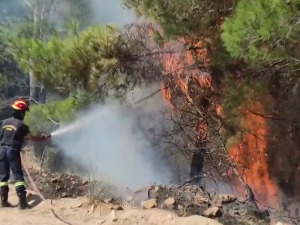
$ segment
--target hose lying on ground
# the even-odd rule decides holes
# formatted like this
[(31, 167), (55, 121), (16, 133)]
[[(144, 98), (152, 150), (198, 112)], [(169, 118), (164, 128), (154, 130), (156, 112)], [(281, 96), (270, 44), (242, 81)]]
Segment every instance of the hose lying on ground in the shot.
[[(38, 194), (42, 201), (45, 201), (47, 203), (45, 198), (38, 189), (29, 172), (24, 161), (23, 155), (21, 151), (20, 157), (21, 155), (21, 161), (24, 169), (29, 179), (29, 180), (33, 187), (34, 191)], [(57, 215), (55, 211), (54, 210), (52, 203), (52, 200), (49, 205), (50, 206), (50, 210), (54, 216), (56, 218), (62, 222), (69, 225), (73, 225), (72, 224), (66, 221)]]

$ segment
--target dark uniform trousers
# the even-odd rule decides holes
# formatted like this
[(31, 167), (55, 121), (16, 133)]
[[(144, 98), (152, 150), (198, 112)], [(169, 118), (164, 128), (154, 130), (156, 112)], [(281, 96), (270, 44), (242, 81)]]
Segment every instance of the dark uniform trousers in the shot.
[(10, 177), (10, 168), (12, 171), (12, 173), (16, 181), (15, 185), (17, 193), (26, 193), (25, 183), (24, 180), (24, 176), (22, 168), (20, 153), (20, 151), (9, 146), (2, 145), (0, 151), (0, 189), (2, 193), (8, 192), (9, 190), (8, 181)]

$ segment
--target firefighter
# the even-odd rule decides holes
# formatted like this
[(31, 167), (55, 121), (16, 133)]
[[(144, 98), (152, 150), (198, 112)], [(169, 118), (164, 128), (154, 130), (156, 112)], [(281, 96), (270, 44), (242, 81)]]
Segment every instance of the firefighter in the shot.
[(25, 185), (20, 153), (25, 139), (30, 139), (33, 141), (42, 141), (50, 137), (50, 135), (47, 136), (43, 135), (40, 137), (31, 135), (28, 126), (23, 123), (26, 111), (30, 111), (27, 102), (24, 100), (16, 100), (12, 105), (13, 111), (12, 118), (7, 119), (3, 121), (0, 136), (1, 145), (0, 156), (0, 187), (1, 203), (1, 207), (11, 207), (11, 205), (8, 201), (8, 195), (9, 189), (8, 182), (11, 170), (16, 182), (15, 185), (16, 191), (19, 198), (19, 209), (23, 209), (30, 208), (26, 200), (26, 194), (27, 194)]

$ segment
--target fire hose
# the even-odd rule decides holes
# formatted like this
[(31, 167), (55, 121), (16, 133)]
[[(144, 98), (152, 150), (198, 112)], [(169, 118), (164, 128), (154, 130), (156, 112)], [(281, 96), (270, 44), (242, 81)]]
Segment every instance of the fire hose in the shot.
[(41, 199), (43, 201), (49, 204), (50, 210), (54, 216), (55, 218), (59, 220), (65, 224), (72, 225), (72, 224), (66, 221), (57, 215), (57, 214), (54, 210), (53, 204), (51, 199), (50, 204), (47, 202), (45, 198), (42, 194), (37, 187), (30, 174), (28, 169), (27, 169), (26, 165), (24, 161), (23, 153), (22, 151), (20, 155), (21, 157), (21, 162), (26, 173), (30, 182), (31, 183), (34, 190), (39, 196)]

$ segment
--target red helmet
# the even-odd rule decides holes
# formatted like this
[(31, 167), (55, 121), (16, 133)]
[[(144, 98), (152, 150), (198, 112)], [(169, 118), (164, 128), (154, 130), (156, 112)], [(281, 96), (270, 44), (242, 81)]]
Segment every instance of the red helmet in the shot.
[(29, 111), (29, 109), (28, 105), (25, 100), (20, 99), (18, 100), (17, 100), (11, 105), (13, 109), (14, 108), (16, 110), (25, 111)]

